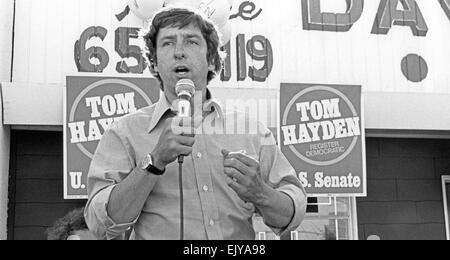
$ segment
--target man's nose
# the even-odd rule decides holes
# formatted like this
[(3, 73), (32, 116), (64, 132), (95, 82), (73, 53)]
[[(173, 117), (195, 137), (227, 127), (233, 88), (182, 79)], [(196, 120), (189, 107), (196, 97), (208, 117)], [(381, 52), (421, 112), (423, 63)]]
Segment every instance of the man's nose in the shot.
[(183, 44), (179, 43), (177, 43), (174, 52), (174, 57), (177, 59), (181, 59), (186, 58), (186, 55), (185, 50)]

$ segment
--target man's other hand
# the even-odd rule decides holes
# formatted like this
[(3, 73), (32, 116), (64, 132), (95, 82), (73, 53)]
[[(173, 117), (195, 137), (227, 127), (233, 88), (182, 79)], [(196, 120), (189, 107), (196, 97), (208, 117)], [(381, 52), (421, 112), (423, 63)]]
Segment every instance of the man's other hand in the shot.
[(236, 152), (230, 152), (226, 150), (221, 150), (224, 157), (224, 172), (227, 176), (227, 183), (238, 195), (243, 201), (252, 203), (256, 206), (267, 206), (270, 200), (271, 188), (262, 180), (259, 161), (249, 156), (244, 151)]

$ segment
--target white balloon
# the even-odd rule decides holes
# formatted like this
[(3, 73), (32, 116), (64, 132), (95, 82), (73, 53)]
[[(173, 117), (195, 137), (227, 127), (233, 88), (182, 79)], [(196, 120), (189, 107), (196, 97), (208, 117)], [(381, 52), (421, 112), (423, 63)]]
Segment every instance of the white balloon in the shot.
[(165, 6), (182, 6), (193, 7), (197, 8), (198, 6), (199, 0), (166, 0), (165, 2)]
[(229, 19), (231, 8), (230, 2), (233, 3), (233, 0), (166, 0), (165, 3), (166, 6), (183, 6), (192, 7), (199, 10), (205, 14), (205, 15), (219, 26), (224, 24)]
[(140, 18), (144, 20), (148, 20), (153, 17), (153, 16), (158, 10), (164, 6), (164, 0), (128, 0), (128, 5), (133, 13)]
[(198, 9), (202, 11), (204, 13), (213, 21), (219, 26), (224, 24), (228, 21), (230, 14), (230, 6), (228, 0), (200, 0), (198, 4)]
[(219, 30), (222, 35), (222, 45), (225, 45), (230, 41), (232, 32), (232, 27), (230, 22), (227, 22), (219, 28)]

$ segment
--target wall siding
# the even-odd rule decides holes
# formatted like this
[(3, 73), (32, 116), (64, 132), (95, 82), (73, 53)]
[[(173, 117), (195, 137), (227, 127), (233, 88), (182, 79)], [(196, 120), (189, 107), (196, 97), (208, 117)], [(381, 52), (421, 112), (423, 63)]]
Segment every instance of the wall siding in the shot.
[[(365, 239), (370, 235), (379, 235), (383, 240), (398, 239), (445, 239), (445, 226), (440, 183), (441, 175), (450, 174), (450, 140), (417, 140), (383, 139), (369, 138), (367, 142), (368, 178), (368, 198), (358, 198), (357, 202), (359, 233), (360, 239)], [(12, 142), (11, 179), (15, 180), (10, 184), (10, 209), (8, 221), (9, 226), (8, 235), (9, 239), (46, 239), (45, 229), (52, 225), (54, 221), (63, 216), (72, 209), (83, 206), (86, 201), (66, 201), (62, 199), (62, 189), (63, 185), (62, 174), (62, 132), (46, 132), (12, 131)]]
[(377, 235), (383, 240), (413, 240), (417, 239), (426, 240), (430, 239), (437, 240), (444, 240), (446, 236), (441, 183), (441, 175), (450, 175), (450, 140), (442, 140), (398, 139), (386, 139), (368, 138), (367, 143), (367, 156), (368, 198), (357, 198), (358, 221), (359, 227), (359, 239), (365, 239), (371, 235)]
[(46, 240), (45, 230), (52, 225), (55, 221), (63, 216), (73, 209), (84, 206), (85, 201), (73, 201), (63, 200), (63, 160), (62, 158), (63, 140), (61, 132), (43, 132), (21, 131), (12, 131), (12, 145), (14, 159), (12, 160), (11, 171), (10, 175), (12, 180), (10, 187), (10, 212), (8, 220), (8, 239), (21, 240)]

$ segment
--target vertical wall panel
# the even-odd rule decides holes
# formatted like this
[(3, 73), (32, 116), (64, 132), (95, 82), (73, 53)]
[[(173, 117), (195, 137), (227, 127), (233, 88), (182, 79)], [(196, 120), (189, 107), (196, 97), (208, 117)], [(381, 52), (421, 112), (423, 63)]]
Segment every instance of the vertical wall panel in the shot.
[(28, 80), (31, 82), (39, 82), (46, 83), (45, 74), (46, 76), (46, 66), (45, 66), (47, 62), (45, 58), (47, 49), (46, 47), (48, 35), (47, 34), (47, 0), (41, 1), (30, 1), (31, 9), (30, 17), (29, 40), (28, 44), (29, 52), (29, 71)]
[(60, 76), (60, 81), (65, 83), (65, 75), (73, 75), (77, 72), (75, 63), (74, 62), (74, 44), (79, 38), (82, 32), (81, 26), (79, 24), (82, 17), (79, 15), (80, 11), (80, 1), (64, 1), (63, 15), (63, 28), (62, 51), (63, 56), (60, 62), (59, 66), (63, 68), (62, 74)]
[[(368, 151), (372, 151), (368, 157), (368, 198), (357, 198), (358, 220), (360, 231), (360, 239), (365, 239), (371, 235), (377, 235), (383, 240), (399, 239), (404, 240), (416, 239), (425, 240), (429, 239), (438, 240), (445, 240), (445, 228), (442, 199), (441, 179), (440, 175), (449, 170), (449, 165), (439, 163), (443, 161), (449, 161), (443, 158), (442, 152), (450, 148), (450, 141), (446, 140), (393, 139), (367, 139)], [(434, 173), (438, 169), (439, 174)]]
[(63, 66), (55, 66), (55, 64), (63, 64), (62, 56), (63, 58), (63, 32), (65, 28), (63, 23), (64, 15), (64, 4), (69, 1), (52, 0), (48, 0), (48, 7), (46, 11), (47, 15), (46, 23), (47, 25), (47, 34), (54, 36), (52, 37), (47, 37), (47, 42), (45, 48), (46, 49), (45, 54), (44, 60), (45, 68), (45, 82), (48, 84), (56, 84), (62, 81), (60, 75), (64, 74), (63, 73)]
[(0, 82), (9, 82), (11, 73), (12, 49), (12, 45), (13, 23), (13, 18), (14, 0), (3, 0), (0, 4), (0, 39), (2, 39), (0, 46)]
[(15, 180), (9, 189), (14, 196), (10, 196), (10, 208), (8, 238), (18, 240), (45, 240), (46, 236), (45, 231), (48, 227), (52, 226), (54, 222), (65, 215), (73, 209), (81, 207), (85, 205), (85, 200), (73, 201), (65, 201), (62, 196), (63, 192), (63, 182), (61, 172), (63, 172), (62, 163), (55, 163), (55, 161), (62, 162), (62, 133), (56, 132), (13, 131), (12, 145), (15, 162), (12, 164), (11, 179)]
[(16, 13), (14, 49), (14, 57), (13, 78), (13, 82), (30, 82), (29, 78), (30, 54), (30, 30), (32, 30), (31, 23), (31, 12), (32, 2), (36, 2), (31, 0), (20, 0), (16, 2)]

